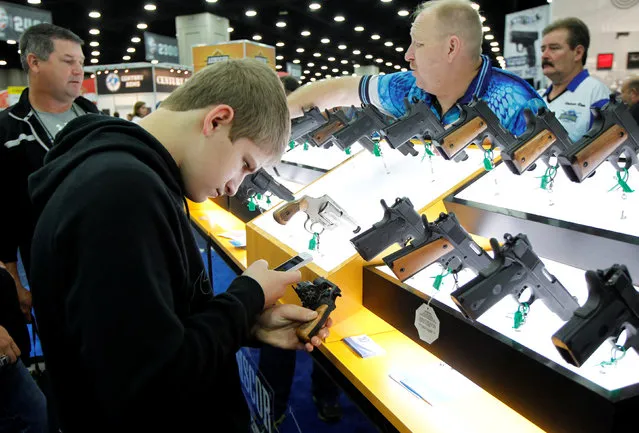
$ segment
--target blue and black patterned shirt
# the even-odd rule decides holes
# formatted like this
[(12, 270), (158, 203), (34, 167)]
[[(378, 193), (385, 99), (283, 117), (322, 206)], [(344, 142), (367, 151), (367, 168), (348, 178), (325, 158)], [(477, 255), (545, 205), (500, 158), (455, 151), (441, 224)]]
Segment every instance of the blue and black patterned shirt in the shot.
[[(473, 95), (485, 101), (500, 120), (503, 126), (516, 136), (522, 135), (526, 128), (526, 123), (523, 113), (524, 108), (530, 108), (535, 114), (540, 107), (547, 106), (540, 96), (526, 81), (511, 73), (491, 66), (488, 57), (482, 55), (482, 64), (480, 70), (471, 83), (463, 97), (458, 100), (458, 104), (466, 104), (472, 101)], [(442, 122), (443, 125), (448, 125), (458, 120), (460, 113), (458, 106), (454, 106), (441, 116), (434, 106), (436, 97), (417, 87), (415, 78), (411, 71), (381, 75), (368, 75), (361, 78), (359, 91), (361, 102), (371, 104), (393, 116), (400, 117), (406, 113), (404, 100), (407, 96), (412, 101), (420, 100), (426, 103)]]

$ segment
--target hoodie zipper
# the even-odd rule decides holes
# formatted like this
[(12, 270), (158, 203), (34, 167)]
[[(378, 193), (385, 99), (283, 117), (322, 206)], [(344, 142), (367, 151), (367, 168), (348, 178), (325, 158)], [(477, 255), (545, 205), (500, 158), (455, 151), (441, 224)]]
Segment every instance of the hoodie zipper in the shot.
[(9, 116), (13, 117), (15, 119), (26, 123), (30, 128), (33, 135), (41, 146), (48, 152), (50, 150), (48, 146), (47, 147), (38, 135), (33, 126), (28, 120), (32, 115), (34, 110), (30, 110), (28, 114), (23, 118), (16, 116), (12, 113), (9, 113)]

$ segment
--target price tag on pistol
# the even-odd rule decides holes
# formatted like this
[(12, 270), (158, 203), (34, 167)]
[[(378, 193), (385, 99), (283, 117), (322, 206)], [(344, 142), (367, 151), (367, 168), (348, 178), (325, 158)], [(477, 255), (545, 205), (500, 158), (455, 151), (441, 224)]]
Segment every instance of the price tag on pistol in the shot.
[(440, 322), (433, 308), (427, 304), (423, 304), (416, 310), (415, 319), (415, 327), (417, 328), (420, 338), (427, 343), (431, 344), (439, 338)]

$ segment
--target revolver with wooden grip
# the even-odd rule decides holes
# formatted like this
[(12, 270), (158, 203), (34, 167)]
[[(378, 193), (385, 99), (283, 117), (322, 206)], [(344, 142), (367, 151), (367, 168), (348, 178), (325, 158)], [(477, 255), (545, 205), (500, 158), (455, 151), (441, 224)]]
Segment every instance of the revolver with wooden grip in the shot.
[(501, 122), (485, 101), (474, 97), (470, 104), (459, 104), (460, 118), (437, 136), (432, 137), (433, 143), (441, 156), (448, 160), (459, 161), (464, 149), (473, 143), (481, 148), (485, 138), (490, 139), (492, 147), (504, 148), (512, 145), (516, 140), (514, 136), (502, 126)]
[[(619, 172), (629, 168), (633, 164), (639, 170), (639, 159), (636, 155), (639, 151), (639, 126), (624, 103), (619, 101), (612, 95), (609, 102), (601, 109), (595, 108), (591, 110), (594, 116), (594, 120), (591, 128), (580, 140), (576, 142), (571, 151), (558, 157), (559, 162), (567, 176), (574, 182), (581, 182), (588, 177), (606, 160), (610, 161)], [(619, 164), (622, 157), (626, 160), (623, 169)]]
[(406, 109), (406, 114), (382, 130), (381, 134), (392, 149), (398, 149), (404, 146), (413, 146), (410, 140), (416, 138), (421, 141), (425, 140), (429, 140), (434, 136), (438, 135), (444, 132), (444, 128), (440, 121), (428, 105), (420, 101), (416, 101), (410, 104), (407, 97), (404, 101)]
[(385, 200), (381, 199), (381, 204), (384, 209), (384, 215), (382, 219), (374, 224), (371, 228), (359, 234), (350, 241), (362, 258), (367, 261), (371, 260), (391, 245), (397, 243), (405, 246), (411, 241), (417, 239), (425, 233), (421, 216), (417, 212), (408, 198), (397, 198), (394, 204), (390, 207), (386, 204)]
[(633, 287), (632, 280), (626, 266), (617, 264), (605, 270), (587, 271), (586, 276), (589, 293), (586, 303), (575, 311), (571, 318), (552, 336), (552, 341), (564, 360), (570, 364), (579, 367), (596, 351), (605, 340), (610, 339), (613, 344), (617, 345), (621, 333), (626, 330), (626, 341), (621, 345), (624, 351), (632, 347), (639, 352), (639, 335), (636, 330), (639, 326), (639, 292)]
[(527, 130), (513, 142), (501, 149), (501, 158), (512, 173), (519, 175), (528, 170), (539, 158), (548, 165), (550, 158), (568, 153), (574, 145), (565, 129), (557, 119), (552, 111), (541, 107), (536, 115), (529, 109), (524, 109), (524, 116), (526, 120)]
[(557, 279), (556, 277), (548, 272), (544, 264), (533, 250), (531, 244), (526, 235), (520, 234), (514, 237), (509, 234), (504, 234), (505, 242), (502, 247), (494, 237), (489, 240), (495, 255), (489, 266), (479, 270), (478, 276), (453, 292), (451, 297), (466, 317), (476, 320), (499, 301), (510, 294), (519, 302), (520, 297), (526, 288), (530, 289), (532, 293), (530, 299), (526, 301), (529, 305), (536, 299), (540, 299), (549, 309), (563, 320), (568, 320), (579, 306), (575, 299)]
[(337, 297), (341, 296), (341, 291), (338, 286), (323, 278), (319, 277), (312, 282), (305, 281), (298, 283), (294, 289), (301, 301), (303, 307), (317, 311), (318, 315), (315, 319), (304, 324), (297, 328), (296, 333), (299, 339), (305, 342), (310, 342), (311, 338), (316, 335), (329, 318), (330, 314), (336, 307), (335, 302)]
[(441, 213), (438, 219), (431, 223), (427, 221), (426, 216), (422, 215), (424, 231), (421, 236), (402, 249), (383, 258), (384, 263), (389, 267), (399, 280), (403, 282), (431, 264), (437, 262), (445, 269), (450, 269), (451, 273), (456, 273), (467, 267), (477, 272), (487, 267), (491, 262), (491, 258), (478, 244), (474, 242), (469, 233), (462, 227), (454, 214)]
[[(355, 227), (353, 233), (358, 233), (361, 228), (353, 218), (331, 198), (327, 194), (316, 198), (305, 195), (299, 199), (285, 204), (274, 212), (273, 217), (279, 224), (286, 225), (295, 214), (301, 211), (306, 213), (307, 217), (304, 226), (307, 231), (311, 233), (321, 233), (325, 230), (331, 230), (340, 225), (343, 221)], [(317, 224), (321, 227), (321, 231), (316, 228)]]

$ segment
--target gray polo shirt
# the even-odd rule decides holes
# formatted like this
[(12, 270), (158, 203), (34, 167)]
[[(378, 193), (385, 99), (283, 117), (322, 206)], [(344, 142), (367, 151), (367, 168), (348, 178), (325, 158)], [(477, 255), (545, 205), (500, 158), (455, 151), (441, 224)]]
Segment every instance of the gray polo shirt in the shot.
[(77, 117), (78, 117), (87, 113), (74, 103), (70, 109), (61, 113), (52, 113), (35, 110), (38, 119), (49, 134), (52, 141), (60, 130), (61, 131), (68, 122)]

